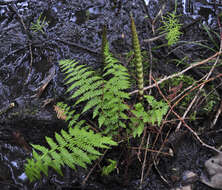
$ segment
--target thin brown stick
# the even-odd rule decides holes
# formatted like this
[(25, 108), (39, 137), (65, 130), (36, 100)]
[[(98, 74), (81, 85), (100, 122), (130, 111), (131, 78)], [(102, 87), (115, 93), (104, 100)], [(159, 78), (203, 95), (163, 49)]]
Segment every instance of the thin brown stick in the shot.
[(157, 153), (167, 156), (172, 156), (168, 153), (166, 152), (161, 152), (158, 150), (157, 150), (146, 148), (140, 147), (142, 148), (136, 147), (130, 147), (130, 149), (135, 149), (135, 150), (139, 149), (143, 150), (147, 150), (148, 152)]
[(163, 181), (164, 182), (169, 186), (170, 186), (170, 184), (167, 180), (162, 174), (158, 168), (157, 165), (156, 161), (154, 159), (154, 166), (156, 170), (160, 177)]
[(138, 150), (137, 157), (140, 162), (141, 162), (141, 156), (140, 158), (141, 153), (141, 149), (143, 145), (145, 136), (146, 136), (147, 131), (147, 127), (145, 127), (143, 133), (143, 134), (140, 145)]
[[(197, 99), (201, 91), (205, 85), (205, 83), (203, 83), (200, 87), (198, 91), (188, 107), (182, 117), (183, 118), (187, 117), (186, 116), (189, 112), (193, 105)], [(207, 81), (210, 77), (217, 64), (219, 60), (219, 57), (218, 55), (214, 64), (210, 70), (206, 78)], [(218, 54), (219, 52), (219, 56), (222, 53), (222, 36), (220, 40), (220, 48)], [(176, 129), (177, 132), (180, 128), (182, 124), (182, 122), (180, 121)], [(220, 26), (219, 20), (218, 22), (219, 26)]]
[[(158, 85), (167, 80), (171, 79), (175, 77), (177, 77), (181, 75), (191, 69), (200, 65), (204, 64), (213, 59), (219, 55), (221, 55), (222, 53), (222, 52), (218, 52), (216, 53), (210, 57), (200, 62), (196, 63), (193, 64), (188, 67), (182, 71), (171, 75), (166, 77), (165, 77), (157, 82)], [(143, 91), (144, 89), (144, 91), (152, 88), (156, 86), (156, 84), (152, 84), (152, 85), (145, 87), (144, 87)], [(137, 91), (139, 90), (135, 90), (129, 93), (131, 95), (139, 92)]]
[(157, 40), (165, 36), (166, 36), (167, 33), (163, 33), (163, 34), (156, 36), (155, 37), (143, 40), (143, 42), (147, 43), (148, 42), (149, 43)]
[(209, 127), (212, 129), (216, 123), (219, 117), (219, 116), (222, 112), (222, 99), (218, 110), (213, 121), (211, 126)]
[(148, 149), (147, 149), (149, 145), (150, 139), (150, 134), (148, 134), (146, 145), (145, 153), (144, 156), (144, 160), (143, 161), (141, 174), (140, 185), (139, 189), (142, 189), (142, 186), (144, 177), (144, 173), (146, 164), (147, 156)]
[(156, 80), (153, 78), (154, 81), (159, 92), (164, 99), (166, 101), (174, 114), (184, 125), (196, 138), (200, 143), (201, 145), (214, 151), (218, 153), (222, 153), (222, 152), (217, 149), (216, 148), (205, 143), (204, 143), (194, 130), (190, 127), (186, 123), (183, 118), (176, 113), (172, 108), (171, 104), (167, 99), (160, 89), (158, 85)]
[(100, 162), (101, 162), (108, 150), (107, 148), (104, 152), (103, 156), (99, 157), (101, 158), (99, 159), (98, 160), (91, 169), (81, 184), (83, 187), (85, 185), (88, 179), (93, 171)]

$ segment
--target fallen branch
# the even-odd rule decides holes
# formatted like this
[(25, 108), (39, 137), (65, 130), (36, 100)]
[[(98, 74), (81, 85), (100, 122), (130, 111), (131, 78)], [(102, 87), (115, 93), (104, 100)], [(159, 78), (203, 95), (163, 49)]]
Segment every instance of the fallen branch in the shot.
[[(175, 77), (177, 77), (181, 75), (191, 69), (200, 65), (204, 64), (213, 59), (217, 56), (222, 54), (222, 52), (218, 52), (216, 53), (212, 56), (200, 62), (192, 64), (188, 67), (182, 71), (171, 75), (167, 77), (165, 77), (157, 82), (157, 86), (158, 85), (167, 80), (171, 79)], [(144, 91), (152, 88), (156, 86), (156, 84), (152, 84), (152, 85), (145, 87), (144, 87), (143, 91), (144, 89)], [(129, 93), (131, 95), (139, 92), (137, 91), (139, 90), (135, 90)]]
[(186, 123), (183, 118), (176, 113), (173, 109), (170, 102), (167, 100), (165, 96), (160, 89), (156, 80), (152, 77), (152, 79), (153, 79), (158, 90), (160, 94), (168, 104), (171, 109), (172, 113), (174, 113), (174, 114), (184, 125), (196, 138), (200, 143), (201, 145), (214, 151), (218, 153), (222, 153), (222, 152), (217, 149), (216, 148), (205, 143), (204, 143), (194, 130), (190, 127)]
[[(197, 99), (201, 91), (205, 85), (205, 83), (203, 83), (200, 87), (198, 91), (188, 107), (183, 115), (182, 119), (183, 118), (184, 119), (192, 107), (194, 103)], [(209, 72), (206, 77), (206, 79), (207, 81), (210, 77), (217, 64), (219, 60), (219, 56), (217, 56), (217, 58), (214, 64)], [(220, 35), (221, 33), (220, 37), (221, 35), (220, 41), (221, 39), (220, 44), (219, 55), (222, 53), (222, 37), (221, 26), (220, 28), (220, 33), (221, 31)], [(177, 132), (180, 128), (182, 124), (182, 122), (180, 121), (176, 129)], [(218, 23), (220, 27), (220, 23), (218, 19)]]

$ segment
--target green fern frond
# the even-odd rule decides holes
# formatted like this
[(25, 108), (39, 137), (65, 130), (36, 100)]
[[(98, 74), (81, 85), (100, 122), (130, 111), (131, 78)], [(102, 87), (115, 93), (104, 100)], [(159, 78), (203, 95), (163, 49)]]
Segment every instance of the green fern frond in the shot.
[(94, 71), (90, 71), (88, 67), (80, 65), (77, 64), (79, 63), (74, 61), (68, 60), (63, 60), (59, 62), (59, 63), (62, 70), (67, 76), (65, 78), (67, 86), (68, 84), (69, 86), (67, 92), (76, 90), (75, 91), (70, 97), (71, 99), (79, 97), (75, 104), (77, 105), (78, 104), (85, 101), (88, 101), (82, 112), (82, 113), (87, 111), (93, 107), (96, 106), (101, 103), (101, 98), (103, 94), (102, 87), (104, 85), (104, 81), (101, 76), (96, 76)]
[(79, 104), (82, 102), (87, 102), (82, 111), (82, 114), (92, 108), (93, 108), (93, 118), (98, 117), (98, 123), (99, 127), (104, 126), (106, 129), (104, 133), (111, 131), (115, 131), (119, 126), (125, 126), (121, 120), (123, 119), (127, 119), (127, 115), (123, 113), (130, 107), (124, 104), (124, 100), (129, 98), (129, 94), (125, 91), (130, 87), (129, 76), (126, 68), (121, 65), (117, 59), (113, 57), (109, 51), (108, 42), (104, 46), (104, 58), (105, 64), (104, 73), (102, 77), (95, 75), (95, 72), (92, 71), (87, 67), (79, 65), (78, 62), (73, 61), (69, 60), (61, 61), (59, 63), (63, 72), (65, 73), (66, 77), (65, 76), (66, 84), (69, 86), (67, 91), (74, 91), (70, 98), (78, 98), (75, 105)]
[(134, 107), (134, 108), (135, 109), (130, 111), (132, 112), (134, 116), (130, 118), (131, 122), (131, 126), (133, 130), (133, 137), (135, 138), (136, 136), (140, 136), (142, 133), (144, 129), (145, 125), (144, 118), (148, 117), (147, 116), (147, 113), (146, 113), (142, 104), (141, 103), (137, 103)]
[(168, 104), (162, 101), (157, 101), (153, 96), (149, 96), (147, 95), (145, 96), (144, 96), (151, 107), (151, 109), (147, 111), (146, 111), (141, 103), (138, 103), (135, 105), (133, 110), (131, 110), (133, 117), (130, 118), (131, 122), (131, 126), (133, 134), (134, 137), (139, 136), (141, 135), (144, 129), (145, 125), (150, 124), (154, 125), (156, 124), (159, 126), (162, 120), (164, 115), (166, 114), (168, 110)]
[(174, 44), (178, 41), (180, 36), (183, 33), (181, 32), (180, 31), (182, 25), (180, 24), (178, 19), (175, 13), (174, 11), (174, 13), (170, 13), (166, 16), (168, 17), (163, 17), (166, 19), (163, 22), (163, 26), (159, 28), (164, 31), (162, 33), (168, 32), (167, 33), (166, 38), (168, 42), (169, 47), (170, 46)]
[(108, 159), (109, 165), (103, 167), (102, 170), (102, 176), (106, 175), (106, 176), (110, 174), (112, 172), (117, 168), (117, 161), (116, 160)]
[(153, 96), (145, 95), (147, 96), (144, 96), (152, 108), (153, 109), (149, 110), (149, 117), (146, 118), (150, 118), (149, 122), (152, 121), (150, 122), (154, 125), (157, 121), (157, 125), (159, 126), (161, 122), (163, 117), (167, 112), (169, 107), (168, 104), (162, 101), (156, 101)]
[(129, 99), (129, 94), (124, 90), (126, 90), (130, 87), (129, 76), (129, 75), (126, 68), (120, 64), (118, 60), (112, 56), (110, 52), (109, 53), (109, 49), (108, 42), (104, 48), (105, 62), (106, 67), (104, 68), (104, 72), (103, 77), (105, 78), (109, 78), (109, 79), (105, 81), (103, 88), (102, 105), (100, 113), (99, 110), (100, 110), (97, 106), (94, 110), (93, 117), (99, 115), (98, 119), (99, 127), (104, 126), (106, 127), (104, 131), (104, 133), (113, 133), (120, 127), (126, 126), (120, 121), (128, 118), (124, 112), (130, 108), (125, 104), (124, 105), (124, 100)]
[[(80, 129), (78, 126), (68, 128), (70, 129), (67, 132), (62, 129), (61, 134), (55, 133), (55, 140), (51, 139), (53, 138), (46, 137), (46, 140), (50, 148), (49, 149), (43, 146), (37, 145), (32, 145), (34, 149), (33, 152), (33, 158), (27, 160), (27, 164), (25, 166), (25, 172), (31, 182), (38, 179), (41, 177), (41, 172), (48, 176), (48, 168), (51, 167), (61, 175), (62, 175), (61, 168), (65, 165), (73, 169), (75, 169), (77, 165), (85, 168), (87, 164), (90, 164), (93, 159), (97, 158), (101, 153), (95, 148), (108, 148), (113, 145), (113, 146), (118, 144), (109, 137), (105, 137), (98, 133), (95, 134), (93, 131), (87, 131), (83, 128)], [(38, 150), (39, 154), (36, 152)]]
[(143, 72), (142, 55), (141, 56), (140, 42), (139, 44), (138, 34), (137, 32), (135, 23), (133, 18), (131, 14), (130, 19), (131, 17), (131, 28), (132, 38), (132, 42), (134, 50), (136, 63), (137, 78), (138, 82), (138, 87), (140, 99), (140, 101), (143, 97), (144, 91), (143, 89), (144, 85)]

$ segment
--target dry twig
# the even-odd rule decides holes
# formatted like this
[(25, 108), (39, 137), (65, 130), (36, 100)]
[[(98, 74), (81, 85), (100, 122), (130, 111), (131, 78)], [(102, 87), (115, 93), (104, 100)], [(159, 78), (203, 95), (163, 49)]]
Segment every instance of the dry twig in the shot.
[[(196, 63), (193, 64), (188, 67), (182, 71), (171, 75), (166, 77), (165, 77), (157, 82), (157, 86), (158, 85), (167, 80), (172, 79), (172, 78), (177, 77), (183, 74), (189, 70), (193, 68), (206, 63), (213, 59), (219, 55), (221, 55), (222, 53), (222, 52), (218, 52), (216, 53), (212, 56), (200, 62)], [(156, 86), (156, 84), (152, 84), (152, 85), (145, 87), (144, 87), (143, 91), (144, 89), (144, 91), (152, 88)], [(139, 90), (135, 90), (131, 92), (128, 94), (132, 95), (139, 92), (137, 91)]]
[(217, 149), (216, 148), (205, 143), (204, 143), (194, 130), (190, 127), (186, 123), (183, 118), (176, 113), (173, 109), (170, 102), (167, 100), (165, 96), (160, 89), (156, 80), (153, 77), (153, 79), (158, 90), (161, 95), (168, 104), (171, 109), (172, 113), (174, 113), (174, 114), (184, 125), (196, 138), (200, 143), (201, 145), (214, 151), (218, 153), (222, 153), (222, 152)]
[[(200, 87), (197, 93), (191, 102), (187, 109), (183, 115), (182, 119), (184, 119), (190, 110), (193, 105), (197, 99), (201, 91), (205, 85), (205, 83), (203, 83)], [(207, 81), (210, 77), (217, 64), (219, 60), (219, 57), (218, 55), (214, 64), (209, 72), (206, 77), (206, 79)], [(219, 52), (219, 56), (222, 53), (222, 31), (221, 34), (220, 48), (218, 54)], [(176, 129), (177, 132), (180, 128), (182, 124), (182, 122), (180, 121)], [(218, 23), (220, 27), (220, 23), (218, 19)], [(221, 30), (221, 27), (220, 28)]]

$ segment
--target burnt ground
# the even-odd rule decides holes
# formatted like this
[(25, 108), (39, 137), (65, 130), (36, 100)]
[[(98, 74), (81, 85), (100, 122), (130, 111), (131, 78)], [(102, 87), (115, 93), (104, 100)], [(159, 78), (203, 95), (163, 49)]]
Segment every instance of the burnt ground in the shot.
[[(57, 119), (52, 106), (58, 101), (66, 101), (68, 95), (64, 95), (67, 87), (63, 83), (63, 77), (58, 66), (58, 61), (62, 59), (74, 59), (91, 66), (98, 71), (102, 67), (101, 50), (100, 52), (103, 25), (107, 25), (107, 33), (111, 51), (124, 62), (124, 56), (131, 50), (130, 13), (134, 16), (143, 52), (149, 52), (149, 46), (144, 40), (158, 35), (158, 29), (156, 35), (152, 34), (151, 23), (163, 5), (154, 0), (145, 5), (147, 1), (131, 0), (116, 1), (108, 0), (76, 0), (68, 1), (42, 0), (36, 1), (16, 0), (14, 1), (0, 1), (0, 8), (0, 104), (0, 145), (1, 150), (0, 175), (1, 189), (96, 189), (100, 190), (137, 189), (140, 183), (142, 163), (138, 159), (132, 148), (127, 148), (127, 144), (122, 144), (117, 148), (108, 151), (106, 157), (116, 158), (118, 162), (118, 170), (107, 177), (101, 176), (100, 167), (96, 168), (90, 176), (83, 188), (81, 184), (89, 172), (80, 168), (75, 172), (64, 167), (64, 177), (59, 176), (51, 171), (48, 178), (44, 178), (36, 183), (30, 184), (24, 174), (24, 163), (29, 154), (30, 148), (29, 143), (44, 144), (44, 136), (53, 136), (53, 133), (66, 127), (65, 123)], [(192, 0), (189, 4), (179, 0), (177, 9), (183, 32), (179, 42), (172, 47), (160, 46), (167, 43), (164, 38), (151, 42), (153, 68), (154, 76), (158, 78), (183, 70), (187, 65), (207, 58), (219, 50), (220, 40), (217, 35), (219, 31), (217, 15), (221, 10), (221, 6), (217, 3), (210, 3), (206, 1), (199, 2)], [(181, 127), (182, 135), (173, 134), (178, 121), (166, 125), (162, 131), (160, 141), (156, 148), (158, 149), (169, 130), (173, 140), (166, 144), (166, 149), (171, 147), (174, 153), (173, 157), (159, 156), (156, 167), (152, 166), (150, 172), (146, 175), (142, 189), (147, 190), (166, 190), (179, 186), (184, 183), (184, 172), (191, 171), (200, 176), (204, 169), (204, 162), (215, 153), (200, 144), (198, 140), (183, 126)], [(209, 93), (212, 85), (215, 90), (211, 109), (205, 109), (197, 103), (191, 113), (197, 112), (195, 120), (188, 120), (188, 124), (195, 130), (203, 141), (211, 146), (220, 147), (222, 143), (222, 121), (220, 116), (215, 126), (210, 128), (212, 122), (220, 104), (222, 90), (221, 79), (217, 78), (211, 82), (205, 93)], [(198, 80), (210, 71), (211, 62), (205, 67), (198, 67), (189, 71), (188, 75)], [(36, 23), (40, 15), (48, 21), (42, 32), (31, 30), (32, 23)], [(211, 189), (197, 180), (191, 183), (193, 190), (206, 190)], [(163, 13), (174, 10), (174, 1), (168, 1)], [(47, 76), (51, 76), (47, 86), (41, 93), (39, 90)], [(182, 115), (188, 105), (184, 103), (176, 110)], [(214, 71), (213, 78), (222, 71), (220, 63)], [(156, 30), (162, 24), (158, 18), (154, 25)], [(148, 152), (147, 163), (152, 164), (151, 153)], [(139, 142), (132, 140), (131, 145), (138, 148)], [(148, 75), (150, 65), (146, 65), (144, 73)], [(208, 26), (212, 39), (208, 34), (203, 25)], [(148, 53), (147, 53), (146, 62), (152, 62)], [(155, 130), (150, 130), (153, 140), (155, 136)], [(47, 106), (41, 107), (47, 101), (51, 101)], [(163, 90), (167, 91), (170, 86), (164, 86)], [(9, 103), (14, 103), (14, 107), (9, 108)], [(158, 90), (154, 89), (153, 94), (158, 94)], [(169, 119), (176, 119), (171, 115)], [(102, 160), (101, 165), (107, 163)], [(128, 65), (130, 70), (133, 65)]]

